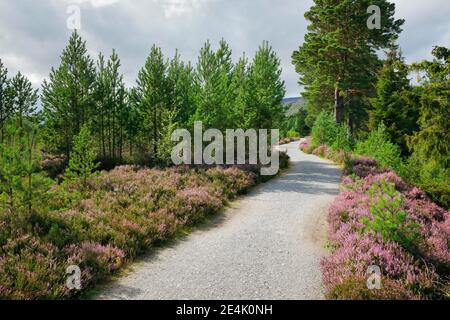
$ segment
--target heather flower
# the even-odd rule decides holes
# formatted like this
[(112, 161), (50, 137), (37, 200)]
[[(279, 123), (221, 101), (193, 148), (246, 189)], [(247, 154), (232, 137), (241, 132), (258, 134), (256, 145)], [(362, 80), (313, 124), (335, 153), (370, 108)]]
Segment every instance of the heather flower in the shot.
[[(439, 270), (448, 270), (450, 263), (450, 213), (431, 202), (424, 192), (415, 187), (411, 187), (392, 171), (378, 169), (374, 160), (366, 158), (353, 159), (355, 167), (354, 171), (360, 178), (346, 176), (341, 179), (344, 188), (331, 205), (328, 213), (329, 237), (333, 251), (331, 255), (323, 259), (321, 265), (324, 282), (328, 296), (338, 298), (344, 296), (358, 297), (356, 290), (360, 290), (359, 297), (372, 296), (361, 282), (369, 265), (377, 265), (381, 267), (383, 275), (382, 281), (389, 284), (388, 288), (384, 288), (382, 295), (386, 297), (426, 298), (429, 293), (437, 290), (436, 283), (445, 283), (446, 274), (438, 274)], [(415, 243), (420, 252), (410, 253), (398, 243), (384, 240), (381, 235), (373, 231), (368, 231), (364, 222), (373, 219), (372, 206), (381, 199), (385, 199), (400, 206), (398, 210), (407, 214), (407, 222), (419, 226), (420, 238), (425, 241)], [(396, 193), (385, 194), (385, 186), (393, 186)], [(433, 266), (435, 262), (440, 264), (436, 270)]]

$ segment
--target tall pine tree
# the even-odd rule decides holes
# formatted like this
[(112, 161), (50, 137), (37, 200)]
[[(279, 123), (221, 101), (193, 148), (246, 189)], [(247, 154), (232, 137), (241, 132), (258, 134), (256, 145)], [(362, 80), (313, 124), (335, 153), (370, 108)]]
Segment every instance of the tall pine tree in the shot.
[(195, 77), (194, 71), (192, 65), (189, 63), (182, 62), (179, 54), (177, 50), (168, 67), (167, 77), (168, 83), (168, 94), (169, 104), (176, 112), (175, 120), (179, 126), (184, 127), (188, 126), (190, 118), (195, 111), (195, 98), (196, 94)]
[(42, 100), (46, 120), (47, 142), (47, 148), (64, 153), (68, 158), (72, 147), (73, 139), (84, 125), (89, 123), (90, 118), (93, 113), (94, 103), (95, 71), (94, 62), (87, 53), (86, 44), (82, 39), (78, 33), (74, 31), (71, 36), (68, 44), (62, 53), (60, 66), (56, 69), (53, 68), (49, 76), (49, 82), (45, 81), (43, 85)]
[(150, 145), (150, 150), (153, 158), (157, 157), (159, 150), (159, 144), (163, 136), (163, 118), (167, 117), (172, 112), (168, 102), (168, 94), (169, 90), (167, 74), (168, 64), (163, 55), (161, 48), (153, 46), (144, 66), (139, 72), (137, 81), (137, 85), (133, 88), (132, 95), (132, 99), (138, 113), (140, 124), (142, 146)]
[(261, 128), (268, 129), (279, 127), (280, 123), (284, 116), (285, 111), (282, 105), (282, 100), (285, 94), (285, 84), (281, 77), (282, 70), (280, 64), (280, 60), (268, 42), (264, 41), (256, 53), (250, 69), (249, 80), (249, 87), (251, 108), (255, 111), (256, 115), (252, 122), (251, 127), (257, 129)]
[(228, 118), (229, 110), (227, 110), (229, 103), (228, 87), (229, 85), (232, 67), (231, 52), (226, 42), (222, 40), (219, 48), (215, 53), (212, 49), (209, 41), (207, 41), (201, 50), (198, 60), (196, 72), (196, 83), (198, 87), (198, 92), (196, 102), (196, 110), (193, 119), (198, 121), (202, 121), (205, 128), (215, 128), (221, 130), (227, 129), (228, 123)]
[[(377, 73), (380, 66), (376, 51), (387, 47), (399, 34), (404, 20), (394, 20), (395, 5), (385, 0), (315, 0), (313, 6), (305, 14), (305, 18), (310, 22), (304, 43), (293, 54), (292, 58), (297, 72), (301, 75), (300, 84), (305, 86), (305, 96), (308, 100), (311, 111), (316, 112), (323, 108), (331, 108), (334, 100), (336, 121), (343, 122), (346, 116), (352, 128), (355, 123), (356, 115), (361, 113), (360, 106), (363, 97), (372, 95)], [(380, 28), (369, 28), (367, 22), (372, 13), (367, 13), (369, 7), (374, 5), (381, 10)], [(345, 108), (346, 102), (349, 108)]]
[(7, 120), (11, 117), (12, 113), (12, 109), (11, 104), (9, 101), (9, 82), (7, 76), (8, 71), (4, 66), (0, 58), (0, 142), (4, 141), (5, 128)]
[(97, 78), (95, 90), (96, 107), (93, 121), (96, 128), (96, 134), (98, 135), (99, 147), (103, 159), (108, 159), (114, 162), (120, 161), (122, 157), (124, 141), (126, 137), (127, 123), (129, 116), (128, 106), (126, 102), (126, 91), (123, 76), (119, 70), (121, 65), (120, 60), (114, 49), (110, 58), (106, 63), (102, 54), (99, 55), (97, 66)]
[(381, 123), (384, 123), (389, 139), (401, 147), (403, 154), (407, 154), (406, 136), (412, 134), (417, 128), (418, 111), (414, 104), (410, 103), (409, 99), (412, 89), (408, 77), (408, 68), (397, 46), (393, 44), (391, 48), (387, 53), (387, 57), (381, 70), (378, 79), (376, 87), (377, 94), (375, 98), (371, 99), (372, 108), (370, 112), (369, 129), (376, 130)]
[(11, 106), (12, 111), (18, 122), (18, 125), (21, 129), (24, 125), (24, 120), (28, 118), (34, 114), (36, 110), (36, 105), (38, 98), (38, 90), (33, 88), (31, 83), (25, 76), (18, 72), (16, 76), (12, 78), (10, 84), (11, 90), (9, 102)]

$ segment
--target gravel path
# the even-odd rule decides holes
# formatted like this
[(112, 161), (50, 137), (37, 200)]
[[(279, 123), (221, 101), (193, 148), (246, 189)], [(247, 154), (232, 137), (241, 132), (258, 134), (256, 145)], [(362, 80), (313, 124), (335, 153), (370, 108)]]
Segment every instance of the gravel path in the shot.
[(279, 177), (257, 187), (248, 195), (233, 203), (229, 209), (215, 218), (209, 223), (183, 238), (174, 242), (170, 246), (159, 249), (133, 265), (127, 275), (104, 286), (98, 299), (309, 299), (323, 299), (319, 261), (326, 252), (324, 248), (326, 231), (326, 209), (338, 191), (338, 185), (341, 173), (339, 169), (326, 160), (299, 152), (297, 142), (279, 147), (287, 150), (291, 158), (291, 167)]

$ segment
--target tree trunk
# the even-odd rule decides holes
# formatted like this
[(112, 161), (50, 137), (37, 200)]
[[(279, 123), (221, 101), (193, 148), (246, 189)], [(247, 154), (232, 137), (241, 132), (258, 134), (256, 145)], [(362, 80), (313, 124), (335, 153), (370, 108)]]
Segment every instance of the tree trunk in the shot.
[(335, 113), (336, 123), (340, 124), (343, 122), (344, 118), (344, 99), (340, 94), (340, 89), (338, 88), (336, 88), (335, 93)]

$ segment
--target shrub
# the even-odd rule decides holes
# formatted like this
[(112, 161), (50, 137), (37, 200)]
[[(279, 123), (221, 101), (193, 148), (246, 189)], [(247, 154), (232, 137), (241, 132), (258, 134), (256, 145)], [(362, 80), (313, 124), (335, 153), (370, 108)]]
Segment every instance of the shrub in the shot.
[(407, 169), (404, 176), (406, 180), (419, 186), (426, 192), (428, 193), (433, 200), (446, 208), (450, 208), (450, 169), (445, 167), (439, 162), (433, 159), (424, 159), (418, 156), (415, 152), (408, 160), (406, 167)]
[(356, 145), (355, 153), (361, 155), (372, 157), (378, 162), (381, 166), (386, 167), (393, 169), (398, 172), (403, 172), (403, 161), (401, 157), (401, 152), (399, 147), (394, 144), (390, 142), (384, 125), (382, 123), (377, 130), (370, 132), (367, 140), (360, 142)]
[(286, 135), (286, 137), (291, 138), (299, 138), (300, 136), (300, 135), (297, 131), (293, 130), (289, 130)]
[(94, 146), (94, 142), (92, 138), (91, 134), (88, 128), (85, 125), (80, 131), (78, 135), (74, 139), (74, 144), (72, 152), (70, 154), (70, 158), (68, 168), (65, 173), (65, 180), (73, 180), (78, 179), (81, 181), (83, 188), (87, 188), (87, 181), (90, 176), (95, 169), (100, 165), (94, 162), (96, 156), (96, 152)]
[(334, 142), (336, 138), (338, 131), (338, 126), (335, 121), (334, 117), (329, 113), (323, 110), (318, 116), (316, 120), (312, 129), (312, 141), (314, 145), (318, 145), (325, 144), (331, 146)]
[(349, 127), (345, 124), (342, 124), (337, 126), (336, 131), (336, 135), (334, 139), (334, 141), (331, 146), (334, 150), (343, 150), (347, 152), (351, 151), (353, 148), (354, 142), (350, 133)]
[(312, 138), (310, 137), (306, 137), (302, 139), (301, 138), (299, 146), (300, 150), (306, 153), (311, 153), (313, 150), (312, 142)]
[(381, 235), (385, 241), (392, 241), (396, 242), (413, 254), (418, 252), (417, 250), (420, 240), (421, 242), (419, 225), (411, 221), (408, 217), (404, 204), (404, 199), (400, 193), (396, 191), (394, 186), (383, 181), (379, 184), (375, 184), (368, 190), (372, 198), (376, 198), (378, 193), (382, 194), (372, 205), (370, 209), (372, 218), (364, 218), (362, 222), (366, 225), (365, 232), (373, 231)]

